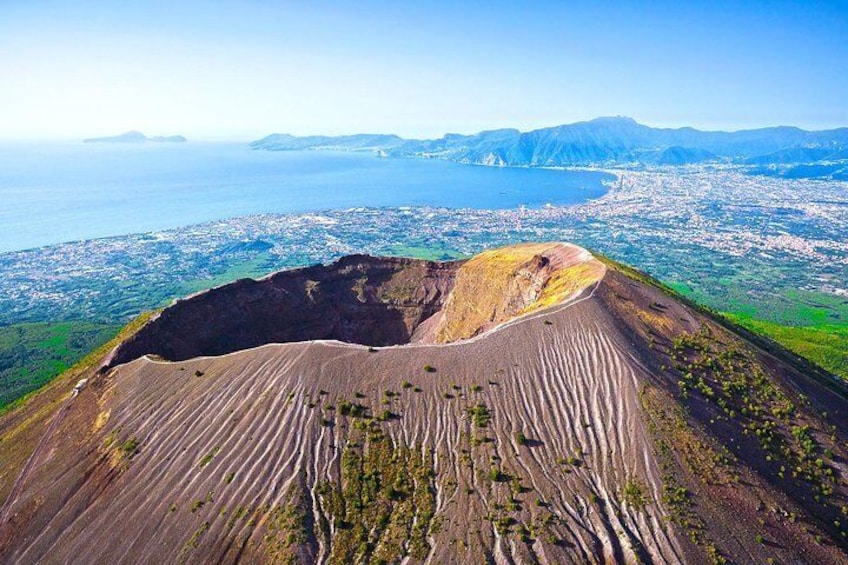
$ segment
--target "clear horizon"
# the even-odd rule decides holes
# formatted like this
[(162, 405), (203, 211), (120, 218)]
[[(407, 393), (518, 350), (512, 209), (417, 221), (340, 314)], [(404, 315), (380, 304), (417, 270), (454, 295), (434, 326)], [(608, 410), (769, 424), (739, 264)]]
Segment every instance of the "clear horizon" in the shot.
[(541, 2), (524, 9), (505, 3), (430, 3), (427, 7), (368, 1), (355, 7), (330, 3), (267, 2), (171, 3), (155, 1), (126, 5), (95, 1), (5, 2), (0, 27), (0, 54), (5, 79), (0, 86), (0, 140), (79, 139), (139, 130), (149, 135), (183, 135), (194, 140), (251, 140), (273, 133), (337, 135), (359, 133), (394, 133), (406, 138), (436, 138), (449, 132), (468, 134), (490, 129), (515, 128), (523, 131), (621, 114), (653, 127), (679, 127), (731, 131), (785, 125), (816, 131), (848, 126), (848, 75), (842, 67), (848, 58), (848, 3), (840, 2), (687, 3), (581, 3), (570, 6)]
[[(312, 136), (340, 136), (362, 134), (376, 134), (397, 135), (405, 139), (438, 139), (450, 134), (473, 135), (487, 130), (516, 129), (523, 132), (589, 121), (600, 118), (631, 118), (631, 116), (596, 116), (567, 123), (543, 125), (529, 129), (517, 128), (513, 126), (498, 127), (494, 126), (474, 131), (465, 131), (449, 130), (442, 133), (426, 137), (412, 137), (399, 134), (394, 131), (375, 131), (369, 130), (340, 132), (335, 134), (329, 134), (319, 131), (300, 133), (294, 133), (287, 131), (270, 131), (254, 135), (234, 135), (230, 136), (223, 134), (196, 137), (188, 136), (180, 131), (168, 132), (145, 131), (135, 128), (92, 136), (77, 136), (0, 138), (0, 143), (15, 142), (77, 142), (90, 137), (114, 137), (133, 131), (138, 131), (149, 137), (158, 136), (184, 135), (188, 141), (232, 143), (241, 142), (251, 142), (273, 134), (289, 134), (297, 137)], [(712, 131), (733, 132), (778, 127), (796, 127), (809, 131), (824, 131), (848, 128), (848, 125), (823, 128), (806, 128), (789, 123), (785, 124), (772, 124), (735, 129), (728, 129), (694, 128), (703, 131)], [(689, 127), (694, 127), (687, 124), (675, 125), (655, 125), (633, 118), (638, 124), (659, 129), (675, 129)]]

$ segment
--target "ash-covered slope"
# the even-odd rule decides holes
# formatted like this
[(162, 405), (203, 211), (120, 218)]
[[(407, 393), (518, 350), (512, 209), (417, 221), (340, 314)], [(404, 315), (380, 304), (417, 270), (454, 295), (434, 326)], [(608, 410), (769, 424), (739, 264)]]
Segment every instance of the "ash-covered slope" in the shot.
[[(0, 420), (0, 457), (26, 449), (20, 442), (36, 425), (43, 437), (29, 460), (5, 468), (0, 485), (0, 562), (201, 563), (211, 562), (396, 563), (777, 562), (841, 563), (846, 561), (848, 402), (840, 385), (776, 350), (771, 353), (628, 269), (601, 263), (579, 248), (561, 244), (509, 247), (451, 264), (353, 257), (332, 265), (221, 288), (178, 303), (125, 342), (77, 395), (60, 400), (47, 392)], [(398, 346), (368, 347), (334, 340), (377, 343), (372, 334)], [(321, 310), (320, 317), (287, 311), (283, 304)], [(248, 327), (270, 302), (261, 332)], [(242, 326), (243, 337), (211, 336)], [(385, 315), (395, 329), (374, 334)], [(208, 357), (210, 346), (232, 351)], [(352, 323), (371, 314), (369, 325)]]

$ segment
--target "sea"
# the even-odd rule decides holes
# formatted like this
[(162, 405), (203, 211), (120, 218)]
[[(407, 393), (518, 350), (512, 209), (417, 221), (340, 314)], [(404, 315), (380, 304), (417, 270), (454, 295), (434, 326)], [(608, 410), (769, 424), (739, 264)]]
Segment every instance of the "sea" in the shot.
[(596, 171), (484, 167), (431, 159), (384, 158), (371, 153), (314, 151), (282, 152), (251, 150), (247, 143), (120, 144), (46, 143), (0, 143), (0, 252), (29, 249), (58, 243), (160, 230), (245, 215), (268, 213), (294, 213), (360, 207), (432, 206), (454, 208), (499, 209), (577, 204), (603, 195), (612, 176)]

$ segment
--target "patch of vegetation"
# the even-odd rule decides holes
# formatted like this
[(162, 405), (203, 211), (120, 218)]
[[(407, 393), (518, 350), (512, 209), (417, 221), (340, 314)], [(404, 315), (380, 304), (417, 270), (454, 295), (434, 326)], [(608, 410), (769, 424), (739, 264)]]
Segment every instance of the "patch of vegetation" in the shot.
[(485, 436), (478, 436), (472, 435), (469, 439), (469, 446), (474, 447), (493, 442), (492, 438)]
[(135, 437), (131, 437), (120, 445), (118, 449), (121, 453), (123, 459), (128, 460), (132, 459), (139, 451), (140, 441)]
[(475, 426), (482, 428), (487, 426), (491, 418), (491, 412), (485, 404), (480, 403), (473, 407), (467, 408), (467, 412)]
[(119, 325), (77, 321), (52, 323), (25, 323), (0, 327), (0, 408), (5, 406), (42, 386), (77, 362), (93, 349), (97, 348), (116, 335), (120, 327)]
[(358, 403), (352, 403), (344, 401), (339, 404), (338, 409), (339, 413), (343, 416), (349, 416), (353, 418), (358, 418), (365, 417), (368, 411), (367, 407)]
[(184, 282), (171, 288), (169, 294), (163, 296), (160, 303), (166, 302), (174, 297), (189, 295), (203, 290), (230, 283), (239, 279), (250, 278), (258, 278), (266, 275), (277, 268), (274, 256), (266, 252), (262, 252), (257, 255), (245, 261), (234, 262), (223, 266), (209, 265), (204, 271), (214, 273), (211, 277)]
[[(139, 315), (120, 330), (116, 336), (89, 353), (61, 375), (65, 383), (73, 383), (75, 379), (79, 379), (98, 364), (105, 355), (120, 343), (136, 333), (156, 312), (152, 311)], [(22, 396), (10, 402), (4, 406), (0, 405), (0, 415), (26, 405), (30, 398), (39, 393), (39, 388)], [(50, 384), (46, 384), (43, 389), (49, 388)], [(48, 413), (43, 413), (42, 418)]]
[(648, 420), (648, 428), (653, 440), (662, 475), (663, 502), (669, 510), (671, 521), (686, 531), (691, 542), (703, 549), (713, 565), (723, 565), (726, 560), (708, 534), (705, 521), (694, 511), (694, 501), (688, 489), (679, 483), (680, 465), (684, 466), (691, 476), (700, 477), (705, 483), (726, 484), (734, 480), (734, 472), (729, 466), (731, 455), (718, 452), (700, 438), (688, 424), (682, 409), (672, 403), (657, 389), (646, 387), (640, 393), (640, 401)]
[(420, 561), (429, 553), (428, 536), (434, 526), (435, 498), (433, 465), (429, 456), (422, 453), (420, 449), (394, 443), (382, 430), (377, 421), (360, 420), (350, 431), (350, 437), (343, 452), (340, 481), (322, 482), (318, 488), (320, 506), (333, 523), (336, 532), (331, 541), (329, 562), (343, 564), (369, 562), (376, 563), (398, 562), (408, 555)]
[(752, 354), (731, 343), (722, 343), (706, 329), (694, 334), (682, 335), (674, 340), (672, 358), (681, 377), (679, 383), (682, 395), (696, 394), (719, 410), (724, 421), (740, 430), (742, 435), (755, 438), (762, 450), (760, 454), (770, 472), (782, 480), (803, 480), (822, 509), (828, 508), (825, 499), (831, 495), (839, 479), (822, 448), (812, 435), (803, 413), (795, 404), (804, 400), (800, 397), (793, 401), (783, 389), (771, 379)]
[(511, 531), (511, 527), (515, 525), (517, 521), (514, 517), (507, 515), (499, 515), (492, 520), (498, 533), (503, 536), (509, 534)]
[(387, 250), (387, 254), (393, 256), (436, 261), (448, 261), (467, 257), (467, 255), (452, 248), (438, 245), (434, 246), (406, 245), (396, 245), (391, 247)]
[(752, 331), (772, 339), (794, 353), (809, 360), (832, 373), (848, 380), (848, 325), (787, 326), (733, 314), (726, 314), (731, 320)]
[(220, 447), (215, 447), (212, 451), (208, 453), (199, 461), (198, 466), (201, 468), (205, 467), (209, 463), (210, 463), (220, 450)]
[(492, 468), (489, 472), (488, 477), (492, 483), (498, 483), (507, 482), (510, 477), (497, 468)]
[(643, 510), (646, 504), (646, 500), (643, 491), (643, 487), (641, 483), (634, 480), (629, 480), (624, 486), (622, 494), (624, 502), (638, 511)]
[(190, 560), (189, 557), (190, 552), (198, 547), (200, 543), (200, 538), (210, 529), (210, 523), (206, 521), (201, 524), (184, 544), (180, 552), (178, 559), (178, 563), (182, 564), (186, 563)]
[(397, 416), (389, 410), (384, 410), (377, 416), (377, 420), (382, 422), (386, 422), (397, 418)]
[(309, 515), (306, 493), (293, 487), (287, 495), (287, 502), (269, 509), (265, 514), (264, 520), (265, 526), (265, 534), (262, 539), (262, 545), (269, 563), (297, 563), (296, 548), (307, 543), (311, 526), (311, 519)]
[(844, 298), (833, 294), (815, 291), (801, 290), (794, 288), (782, 288), (777, 292), (773, 292), (768, 296), (758, 296), (756, 306), (737, 307), (737, 301), (728, 302), (727, 310), (734, 312), (746, 317), (767, 321), (782, 325), (799, 326), (848, 325), (848, 302)]

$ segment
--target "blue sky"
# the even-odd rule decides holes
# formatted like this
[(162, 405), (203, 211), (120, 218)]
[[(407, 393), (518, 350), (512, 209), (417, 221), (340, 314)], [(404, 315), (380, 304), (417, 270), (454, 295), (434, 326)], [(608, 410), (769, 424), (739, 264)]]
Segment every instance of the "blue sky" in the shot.
[(389, 132), (420, 137), (503, 127), (529, 129), (606, 115), (626, 115), (653, 126), (735, 129), (783, 124), (818, 129), (848, 125), (848, 2), (353, 2), (192, 1), (166, 2), (0, 1), (0, 138), (71, 138), (139, 129), (150, 134), (184, 134), (196, 139), (249, 139), (272, 132), (319, 133)]

